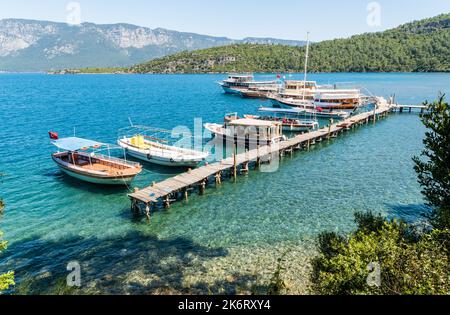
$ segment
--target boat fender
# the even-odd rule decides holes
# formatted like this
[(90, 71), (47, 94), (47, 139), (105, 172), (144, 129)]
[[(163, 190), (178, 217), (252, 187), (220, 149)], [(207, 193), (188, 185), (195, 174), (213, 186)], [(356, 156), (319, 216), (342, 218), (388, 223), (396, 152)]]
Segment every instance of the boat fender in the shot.
[(150, 160), (152, 159), (152, 155), (151, 154), (147, 154), (147, 159)]
[(175, 161), (172, 157), (170, 160), (171, 163), (175, 163)]

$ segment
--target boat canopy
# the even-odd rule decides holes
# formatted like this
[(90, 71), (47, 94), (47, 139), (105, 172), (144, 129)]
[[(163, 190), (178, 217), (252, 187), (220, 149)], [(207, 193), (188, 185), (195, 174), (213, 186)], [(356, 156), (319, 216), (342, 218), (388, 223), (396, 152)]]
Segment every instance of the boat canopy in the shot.
[(70, 137), (68, 138), (64, 138), (53, 141), (52, 142), (53, 145), (62, 150), (69, 151), (76, 151), (81, 149), (96, 148), (100, 147), (105, 145), (105, 144), (91, 140), (79, 138), (77, 137)]

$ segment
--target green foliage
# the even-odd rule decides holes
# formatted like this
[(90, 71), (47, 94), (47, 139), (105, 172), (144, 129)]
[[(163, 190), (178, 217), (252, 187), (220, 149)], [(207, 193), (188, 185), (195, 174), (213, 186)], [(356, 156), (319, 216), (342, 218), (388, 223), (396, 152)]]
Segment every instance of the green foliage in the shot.
[[(359, 220), (359, 225), (357, 231), (349, 236), (345, 237), (330, 233), (325, 234), (320, 237), (319, 254), (313, 261), (313, 269), (312, 280), (314, 292), (320, 294), (351, 295), (380, 294), (384, 295), (411, 294), (421, 295), (430, 294), (450, 294), (450, 277), (448, 245), (444, 240), (450, 240), (450, 231), (440, 231), (436, 230), (422, 235), (417, 239), (405, 237), (409, 228), (405, 223), (385, 220), (380, 224), (379, 218), (369, 214), (358, 214), (357, 218), (363, 216), (366, 220)], [(381, 279), (379, 286), (371, 286), (368, 282), (371, 272), (369, 268), (370, 264), (379, 264)]]
[(278, 259), (277, 264), (276, 270), (273, 275), (270, 281), (267, 292), (268, 295), (280, 295), (284, 292), (283, 291), (287, 289), (286, 285), (283, 279), (282, 278), (283, 272), (284, 274), (285, 269), (283, 266), (285, 259), (286, 254), (285, 254), (280, 258)]
[[(8, 287), (15, 285), (14, 278), (14, 272), (11, 271), (5, 274), (0, 274), (0, 292), (6, 290), (10, 288)], [(0, 230), (0, 253), (7, 248), (7, 242), (2, 240), (2, 236), (3, 234)]]
[[(11, 271), (5, 274), (0, 274), (0, 292), (9, 289), (9, 287), (15, 285), (14, 278), (14, 272)], [(2, 240), (2, 236), (3, 234), (0, 230), (0, 253), (6, 249), (7, 247), (7, 242)], [(5, 205), (3, 201), (0, 197), (0, 213), (2, 212)], [(4, 174), (0, 173), (0, 177), (4, 176), (2, 175)]]
[(122, 73), (122, 69), (120, 68), (81, 68), (83, 69), (79, 69), (79, 73), (82, 74), (107, 74)]
[(421, 118), (424, 125), (428, 128), (424, 142), (425, 148), (422, 154), (423, 160), (419, 157), (414, 157), (415, 169), (418, 174), (418, 178), (423, 190), (422, 191), (427, 201), (428, 205), (433, 208), (433, 212), (431, 216), (431, 221), (436, 228), (444, 229), (445, 228), (450, 229), (450, 106), (445, 100), (443, 95), (438, 100), (430, 104), (425, 103), (428, 107), (428, 111), (423, 114)]
[[(355, 214), (358, 230), (346, 238), (330, 232), (319, 236), (319, 256), (314, 260), (312, 277), (313, 289), (318, 294), (414, 294), (418, 295), (433, 294), (450, 294), (450, 148), (450, 117), (449, 106), (443, 97), (431, 104), (425, 103), (428, 107), (428, 111), (422, 115), (422, 122), (428, 129), (424, 140), (425, 148), (422, 154), (423, 159), (414, 157), (415, 168), (427, 202), (433, 209), (430, 221), (436, 229), (419, 233), (414, 231), (412, 227), (402, 222), (388, 221), (372, 214)], [(380, 282), (378, 286), (371, 286), (367, 280), (370, 275), (369, 264), (380, 266)], [(414, 31), (420, 33), (432, 31), (425, 27), (415, 27)], [(446, 23), (450, 24), (450, 19)]]
[[(383, 32), (359, 35), (346, 39), (338, 39), (312, 44), (310, 56), (310, 72), (450, 72), (450, 14), (444, 14), (433, 18), (406, 24), (397, 28)], [(303, 71), (305, 47), (297, 47), (277, 45), (237, 44), (189, 52), (183, 52), (131, 67), (128, 71), (134, 73), (188, 73), (243, 72), (296, 72)]]

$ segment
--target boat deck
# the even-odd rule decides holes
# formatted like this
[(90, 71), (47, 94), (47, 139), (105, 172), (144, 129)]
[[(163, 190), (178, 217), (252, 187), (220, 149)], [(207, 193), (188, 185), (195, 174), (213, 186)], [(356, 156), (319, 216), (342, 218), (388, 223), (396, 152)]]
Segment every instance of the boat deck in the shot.
[(162, 202), (166, 208), (173, 202), (179, 200), (180, 193), (187, 199), (190, 191), (199, 188), (201, 195), (213, 177), (217, 185), (220, 183), (224, 174), (231, 174), (231, 178), (236, 178), (239, 172), (249, 172), (249, 163), (255, 162), (257, 166), (266, 161), (271, 161), (274, 154), (278, 154), (282, 156), (288, 153), (292, 153), (296, 150), (308, 148), (318, 142), (337, 137), (342, 133), (356, 126), (368, 123), (370, 121), (376, 122), (377, 119), (384, 117), (394, 109), (395, 106), (388, 104), (383, 98), (374, 111), (362, 113), (351, 117), (343, 121), (318, 130), (302, 134), (288, 140), (279, 143), (275, 145), (267, 145), (221, 160), (220, 162), (212, 163), (167, 179), (163, 181), (142, 189), (136, 189), (135, 192), (129, 195), (132, 202), (132, 210), (136, 212), (142, 212), (142, 206), (144, 206), (146, 214), (150, 218), (151, 207), (156, 205)]

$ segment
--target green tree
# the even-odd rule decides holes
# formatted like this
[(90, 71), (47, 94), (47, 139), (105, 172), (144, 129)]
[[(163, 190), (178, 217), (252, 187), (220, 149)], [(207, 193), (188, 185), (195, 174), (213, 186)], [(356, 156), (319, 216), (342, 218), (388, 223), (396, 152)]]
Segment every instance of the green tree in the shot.
[(438, 100), (430, 104), (425, 103), (429, 108), (421, 117), (422, 122), (428, 129), (424, 141), (425, 148), (422, 153), (422, 158), (418, 157), (414, 157), (415, 169), (418, 174), (418, 178), (422, 188), (422, 192), (427, 201), (428, 205), (432, 207), (431, 221), (434, 227), (441, 229), (450, 229), (450, 109), (449, 105), (445, 100), (443, 95)]
[[(450, 286), (449, 253), (443, 239), (448, 239), (450, 232), (435, 230), (417, 237), (406, 223), (394, 221), (388, 221), (372, 214), (359, 214), (355, 215), (358, 228), (356, 232), (347, 237), (344, 237), (334, 233), (324, 233), (319, 238), (319, 255), (313, 260), (312, 288), (315, 293), (329, 295), (365, 295), (369, 294), (392, 295), (405, 294), (409, 295), (450, 294)], [(380, 282), (373, 284), (367, 281), (375, 270), (368, 268), (372, 265), (379, 266)], [(364, 220), (359, 219), (364, 216)]]
[[(14, 278), (14, 272), (11, 271), (5, 274), (0, 274), (0, 292), (9, 289), (11, 285), (12, 286), (15, 285)], [(2, 240), (2, 238), (1, 238), (3, 234), (4, 233), (0, 232), (0, 253), (7, 248), (7, 242)]]
[[(443, 96), (432, 104), (428, 104), (428, 111), (422, 115), (422, 122), (428, 129), (424, 140), (425, 148), (421, 158), (415, 157), (415, 168), (427, 203), (434, 209), (430, 219), (434, 230), (418, 231), (404, 222), (390, 221), (372, 214), (356, 214), (357, 230), (348, 236), (344, 236), (333, 233), (325, 233), (320, 235), (318, 243), (319, 255), (313, 260), (312, 289), (318, 294), (434, 294), (450, 294), (450, 221), (449, 217), (450, 191), (450, 123), (449, 108)], [(379, 266), (379, 282), (375, 285), (367, 280), (374, 271), (368, 267)]]
[[(14, 272), (11, 271), (5, 274), (0, 274), (0, 292), (9, 289), (9, 287), (15, 285), (14, 280)], [(3, 234), (0, 230), (0, 253), (7, 248), (7, 242), (2, 240), (2, 236)], [(3, 201), (0, 197), (0, 214), (3, 210), (5, 206)], [(2, 174), (0, 174), (1, 178)]]

